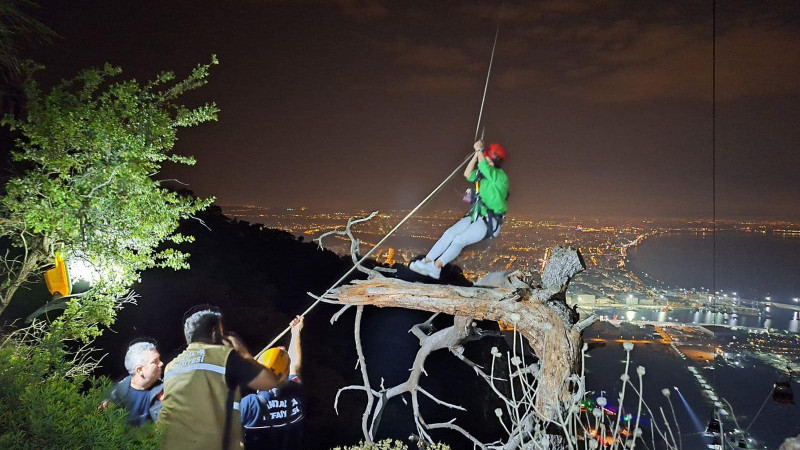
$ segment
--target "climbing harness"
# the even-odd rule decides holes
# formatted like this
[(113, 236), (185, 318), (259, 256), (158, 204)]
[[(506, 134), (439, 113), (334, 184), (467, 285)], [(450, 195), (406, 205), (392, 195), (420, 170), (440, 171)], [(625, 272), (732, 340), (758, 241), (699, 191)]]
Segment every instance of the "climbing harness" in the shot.
[[(498, 214), (484, 203), (480, 196), (480, 180), (484, 177), (479, 171), (476, 179), (474, 191), (471, 191), (471, 202), (472, 206), (465, 217), (469, 216), (473, 222), (481, 218), (486, 224), (486, 233), (482, 240), (494, 238), (502, 225), (504, 220), (504, 214)], [(485, 214), (481, 215), (481, 210), (485, 210)]]
[[(305, 317), (308, 313), (347, 278), (351, 274), (378, 248), (415, 213), (440, 191), (455, 175), (468, 162), (472, 159), (474, 152), (470, 152), (464, 160), (452, 171), (450, 175), (446, 178), (377, 243), (356, 263), (321, 295), (317, 297), (317, 300), (304, 311), (301, 316)], [(478, 138), (487, 91), (500, 27), (499, 22), (498, 24), (495, 35), (480, 109), (475, 134), (475, 141)], [(287, 333), (291, 330), (291, 326), (288, 326), (256, 355), (254, 359), (257, 359)]]

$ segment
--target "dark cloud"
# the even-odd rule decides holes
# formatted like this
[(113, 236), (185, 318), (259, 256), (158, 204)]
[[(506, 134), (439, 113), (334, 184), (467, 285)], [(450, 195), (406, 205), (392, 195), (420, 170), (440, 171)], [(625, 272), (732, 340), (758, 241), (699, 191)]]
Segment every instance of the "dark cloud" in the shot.
[(545, 81), (545, 78), (539, 69), (509, 69), (507, 70), (502, 70), (497, 72), (497, 83), (499, 88), (509, 90), (522, 89), (544, 85)]
[(395, 54), (395, 61), (399, 64), (423, 69), (434, 70), (463, 71), (473, 71), (474, 67), (470, 59), (464, 49), (459, 48), (427, 45), (421, 45), (397, 44), (392, 47), (392, 50)]
[(446, 94), (444, 93), (470, 93), (480, 86), (477, 80), (473, 77), (461, 75), (414, 75), (398, 83), (391, 86), (390, 91), (397, 93)]
[(385, 17), (389, 14), (389, 8), (380, 0), (336, 0), (336, 4), (340, 7), (342, 11), (345, 15), (361, 19), (373, 19)]
[[(223, 109), (218, 123), (181, 132), (176, 151), (197, 156), (198, 165), (168, 174), (186, 182), (199, 194), (216, 196), (225, 203), (409, 209), (452, 170), (470, 148), (476, 129), (486, 128), (487, 138), (504, 143), (512, 151), (507, 168), (512, 180), (512, 209), (521, 213), (620, 215), (712, 215), (712, 172), (716, 164), (717, 213), (800, 219), (797, 147), (800, 143), (800, 41), (800, 2), (717, 1), (716, 105), (712, 105), (712, 2), (616, 0), (487, 2), (483, 1), (275, 0), (188, 0), (117, 2), (43, 0), (42, 19), (65, 38), (34, 57), (49, 67), (43, 75), (52, 81), (74, 75), (80, 68), (110, 62), (123, 66), (127, 75), (143, 80), (164, 69), (174, 69), (179, 75), (216, 52), (221, 60), (208, 85), (191, 98), (216, 101)], [(447, 190), (436, 206), (457, 207), (462, 186), (456, 181)], [(483, 96), (491, 49), (498, 23), (499, 37), (487, 95)], [(716, 135), (712, 135), (712, 109), (716, 107)]]
[(727, 30), (724, 35), (719, 38), (717, 46), (717, 62), (718, 94), (720, 99), (727, 100), (743, 97), (758, 97), (782, 95), (800, 95), (800, 76), (798, 72), (798, 61), (800, 61), (800, 36), (796, 31), (786, 27), (776, 28), (757, 25), (746, 25)]

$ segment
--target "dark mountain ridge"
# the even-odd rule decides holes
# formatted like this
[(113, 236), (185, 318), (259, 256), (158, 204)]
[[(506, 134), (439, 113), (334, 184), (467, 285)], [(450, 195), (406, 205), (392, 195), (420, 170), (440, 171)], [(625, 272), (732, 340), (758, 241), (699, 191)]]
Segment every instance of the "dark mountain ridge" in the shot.
[[(321, 294), (352, 267), (352, 259), (319, 249), (316, 243), (304, 241), (287, 232), (225, 217), (218, 207), (211, 207), (196, 220), (186, 220), (179, 231), (195, 236), (195, 242), (182, 245), (182, 250), (191, 253), (189, 270), (176, 271), (160, 269), (147, 271), (134, 289), (140, 296), (137, 305), (123, 308), (113, 326), (96, 343), (106, 355), (99, 373), (116, 379), (125, 376), (123, 360), (127, 345), (134, 339), (151, 338), (156, 340), (165, 363), (178, 354), (185, 345), (182, 330), (183, 314), (194, 305), (208, 303), (221, 307), (225, 318), (226, 329), (238, 333), (254, 355), (284, 329), (296, 314), (300, 314), (315, 301), (305, 293)], [(361, 383), (353, 337), (353, 312), (349, 312), (332, 325), (329, 318), (339, 310), (338, 306), (320, 303), (307, 315), (303, 335), (303, 380), (308, 393), (309, 414), (306, 426), (306, 447), (314, 450), (355, 443), (362, 438), (360, 424), (366, 399), (362, 392), (346, 391), (339, 398), (339, 415), (333, 409), (336, 391), (344, 386)], [(449, 355), (428, 359), (426, 369), (429, 375), (421, 382), (425, 389), (445, 401), (467, 407), (468, 413), (450, 410), (423, 399), (423, 414), (429, 423), (458, 418), (458, 423), (482, 439), (493, 440), (499, 437), (500, 430), (493, 412), (496, 401), (482, 380), (464, 365)], [(373, 389), (379, 389), (382, 381), (387, 388), (406, 379), (419, 343), (407, 331), (415, 324), (425, 321), (431, 314), (419, 311), (366, 307), (362, 326), (362, 340)], [(407, 439), (415, 431), (409, 406), (395, 398), (386, 408), (377, 438)], [(501, 339), (492, 338), (468, 345), (468, 356), (481, 364), (490, 361), (489, 347), (504, 345)], [(466, 440), (454, 432), (442, 431), (432, 435), (458, 449)], [(447, 271), (451, 284), (469, 285), (456, 266)], [(438, 317), (435, 323), (443, 327), (452, 325), (452, 317)], [(276, 345), (289, 345), (287, 334)]]

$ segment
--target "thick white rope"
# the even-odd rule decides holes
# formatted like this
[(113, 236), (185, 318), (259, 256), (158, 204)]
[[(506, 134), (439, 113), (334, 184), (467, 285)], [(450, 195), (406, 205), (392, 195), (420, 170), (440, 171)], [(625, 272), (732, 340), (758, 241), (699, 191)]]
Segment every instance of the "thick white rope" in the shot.
[[(487, 92), (494, 57), (500, 26), (498, 22), (490, 59), (482, 100), (479, 115), (475, 133), (475, 141), (478, 137), (478, 132), (480, 128), (483, 110)], [(481, 139), (483, 139), (483, 132), (481, 135)], [(484, 130), (485, 132), (485, 125)]]
[(756, 414), (754, 416), (747, 428), (743, 431), (746, 433), (748, 432), (750, 428), (759, 416), (767, 402), (772, 395), (773, 391), (774, 388), (770, 390), (770, 391), (765, 398)]
[[(473, 157), (472, 151), (464, 161), (421, 202), (413, 209), (391, 230), (377, 243), (352, 267), (323, 294), (310, 306), (300, 315), (305, 316), (319, 303), (334, 289), (351, 274), (355, 271), (357, 267), (363, 263), (369, 256), (413, 215), (419, 209), (431, 199), (461, 168), (465, 164)], [(260, 352), (256, 355), (256, 359), (263, 353), (270, 348), (284, 335), (292, 328), (289, 326), (282, 332)]]

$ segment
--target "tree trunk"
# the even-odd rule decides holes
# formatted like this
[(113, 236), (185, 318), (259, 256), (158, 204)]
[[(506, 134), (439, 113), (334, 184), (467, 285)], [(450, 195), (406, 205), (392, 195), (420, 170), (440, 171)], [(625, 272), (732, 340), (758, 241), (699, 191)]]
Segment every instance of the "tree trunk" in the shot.
[[(13, 267), (4, 274), (10, 282), (7, 288), (0, 292), (0, 314), (2, 314), (11, 301), (17, 290), (22, 286), (38, 271), (45, 259), (46, 253), (39, 248), (35, 248), (29, 253), (28, 253), (20, 266), (18, 271), (14, 274)], [(8, 262), (6, 262), (6, 267), (10, 267)]]
[(566, 269), (571, 272), (560, 288), (537, 289), (517, 278), (508, 280), (505, 287), (463, 287), (414, 283), (378, 276), (368, 280), (356, 280), (333, 291), (331, 296), (346, 304), (359, 305), (367, 304), (382, 307), (397, 307), (443, 313), (483, 320), (501, 321), (510, 326), (514, 326), (527, 339), (540, 361), (539, 387), (536, 402), (539, 411), (549, 419), (557, 415), (559, 402), (568, 400), (570, 393), (569, 386), (566, 380), (573, 372), (578, 362), (582, 343), (581, 332), (589, 323), (573, 326), (577, 320), (566, 306), (563, 293), (569, 278), (583, 268), (573, 267)]

